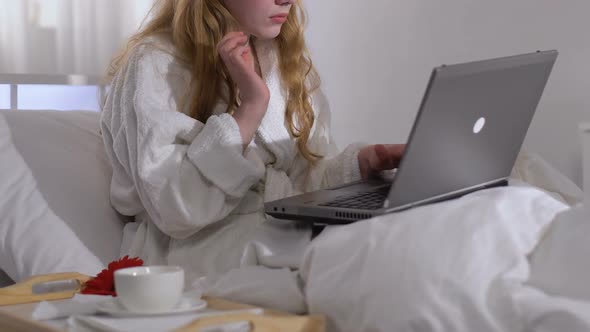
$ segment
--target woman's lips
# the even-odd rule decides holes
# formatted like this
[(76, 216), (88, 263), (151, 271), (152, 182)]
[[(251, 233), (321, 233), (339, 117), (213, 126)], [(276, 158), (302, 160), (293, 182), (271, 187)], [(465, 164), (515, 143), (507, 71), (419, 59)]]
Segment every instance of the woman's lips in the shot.
[(273, 22), (274, 23), (281, 24), (286, 22), (288, 17), (288, 14), (278, 14), (280, 15), (275, 15), (270, 17), (270, 18)]

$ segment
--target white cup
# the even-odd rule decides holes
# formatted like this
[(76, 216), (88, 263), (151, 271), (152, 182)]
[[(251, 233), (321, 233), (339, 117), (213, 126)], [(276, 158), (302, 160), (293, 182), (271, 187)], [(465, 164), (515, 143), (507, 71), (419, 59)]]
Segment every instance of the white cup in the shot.
[(184, 271), (181, 267), (175, 266), (144, 266), (142, 267), (125, 268), (115, 271), (114, 275), (115, 287), (120, 303), (127, 309), (131, 311), (144, 313), (165, 311), (173, 309), (179, 302), (182, 296), (184, 289)]

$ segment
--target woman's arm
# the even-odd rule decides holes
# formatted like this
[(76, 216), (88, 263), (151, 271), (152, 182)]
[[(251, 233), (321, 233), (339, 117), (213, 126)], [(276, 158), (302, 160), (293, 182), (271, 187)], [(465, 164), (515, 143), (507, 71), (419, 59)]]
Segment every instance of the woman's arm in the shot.
[(131, 200), (139, 201), (159, 229), (171, 237), (186, 238), (208, 225), (223, 219), (235, 208), (249, 189), (264, 176), (264, 165), (248, 154), (244, 155), (244, 144), (237, 121), (230, 114), (214, 115), (204, 124), (178, 111), (178, 100), (183, 97), (181, 91), (182, 73), (171, 55), (159, 50), (138, 52), (130, 59), (126, 69), (115, 79), (104, 109), (102, 127), (105, 144), (114, 169), (112, 185), (112, 202), (124, 214), (134, 215), (142, 211), (124, 211), (129, 206), (125, 202)]
[(343, 184), (361, 180), (361, 170), (359, 164), (359, 152), (368, 145), (361, 143), (351, 144), (339, 153), (331, 133), (331, 114), (328, 102), (322, 91), (318, 89), (313, 96), (313, 106), (316, 116), (315, 122), (312, 134), (309, 141), (309, 146), (312, 152), (325, 156), (314, 165), (312, 165), (304, 159), (302, 155), (298, 155), (292, 167), (289, 172), (289, 177), (292, 181), (294, 189), (293, 194), (327, 188), (337, 186)]
[[(315, 165), (310, 165), (299, 156), (293, 168), (294, 174), (300, 178), (294, 181), (298, 183), (304, 183), (304, 187), (299, 190), (304, 192), (332, 187), (360, 180), (378, 176), (381, 171), (394, 169), (398, 166), (405, 150), (405, 144), (386, 144), (368, 145), (360, 143), (352, 144), (339, 153), (331, 134), (331, 115), (329, 105), (323, 92), (319, 91), (314, 94), (314, 109), (316, 116), (315, 130), (310, 140), (311, 149), (318, 152), (325, 157)], [(302, 182), (302, 178), (307, 179)]]

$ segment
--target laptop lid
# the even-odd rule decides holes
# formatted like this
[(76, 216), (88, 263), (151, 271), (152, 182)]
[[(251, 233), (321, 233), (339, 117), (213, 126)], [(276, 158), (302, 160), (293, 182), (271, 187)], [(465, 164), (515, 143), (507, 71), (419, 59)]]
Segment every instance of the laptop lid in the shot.
[(455, 194), (490, 183), (502, 181), (509, 177), (558, 54), (555, 50), (440, 67), (434, 69), (408, 141), (405, 152), (384, 208), (393, 208), (409, 205), (416, 205)]

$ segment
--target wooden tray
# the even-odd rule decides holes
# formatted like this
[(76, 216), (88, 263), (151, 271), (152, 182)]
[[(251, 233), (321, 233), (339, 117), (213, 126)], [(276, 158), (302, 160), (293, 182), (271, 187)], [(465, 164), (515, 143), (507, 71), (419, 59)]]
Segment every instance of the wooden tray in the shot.
[(79, 290), (53, 293), (36, 295), (32, 291), (32, 286), (37, 283), (53, 281), (57, 281), (73, 279), (78, 281), (82, 284), (88, 281), (91, 277), (78, 273), (58, 273), (60, 274), (43, 275), (35, 276), (19, 283), (5, 288), (0, 288), (0, 306), (22, 304), (53, 300), (66, 299), (72, 298)]
[[(66, 301), (75, 295), (76, 291), (37, 295), (32, 295), (32, 285), (39, 282), (75, 279), (85, 283), (90, 277), (77, 273), (63, 273), (59, 274), (37, 276), (12, 286), (0, 289), (0, 331), (29, 332), (60, 332), (54, 328), (42, 322), (31, 320), (31, 314), (35, 307), (37, 302), (44, 301), (59, 300)], [(177, 330), (179, 332), (188, 332), (199, 331), (205, 328), (227, 323), (249, 321), (253, 327), (252, 331), (259, 332), (325, 332), (326, 328), (325, 318), (321, 315), (299, 316), (266, 309), (264, 314), (260, 315), (250, 314), (231, 314), (211, 317), (201, 318)], [(209, 308), (224, 311), (255, 308), (252, 306), (224, 300), (219, 298), (203, 297), (208, 303)]]

